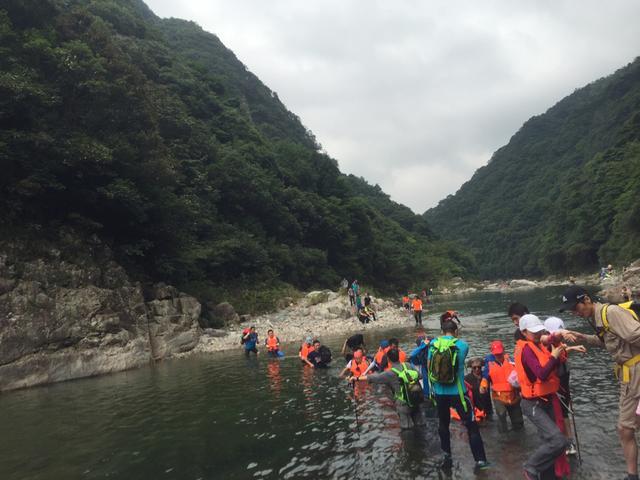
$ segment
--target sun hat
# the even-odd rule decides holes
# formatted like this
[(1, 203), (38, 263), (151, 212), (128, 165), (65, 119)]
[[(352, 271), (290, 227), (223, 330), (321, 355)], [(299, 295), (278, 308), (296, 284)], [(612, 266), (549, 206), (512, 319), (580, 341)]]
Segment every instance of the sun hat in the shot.
[(535, 315), (531, 314), (526, 314), (520, 318), (519, 323), (519, 328), (522, 332), (526, 330), (532, 333), (536, 333), (545, 330), (545, 327), (541, 320)]

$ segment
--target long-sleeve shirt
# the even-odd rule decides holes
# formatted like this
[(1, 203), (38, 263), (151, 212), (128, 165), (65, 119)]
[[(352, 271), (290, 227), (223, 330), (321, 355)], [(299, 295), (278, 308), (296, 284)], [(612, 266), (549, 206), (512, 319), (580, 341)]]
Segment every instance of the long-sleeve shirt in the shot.
[[(556, 369), (559, 364), (559, 360), (552, 356), (546, 364), (542, 366), (533, 350), (528, 345), (524, 345), (522, 352), (522, 361), (525, 372), (531, 383), (535, 383), (536, 380), (546, 381), (550, 374)], [(539, 344), (539, 348), (545, 348), (545, 347)]]

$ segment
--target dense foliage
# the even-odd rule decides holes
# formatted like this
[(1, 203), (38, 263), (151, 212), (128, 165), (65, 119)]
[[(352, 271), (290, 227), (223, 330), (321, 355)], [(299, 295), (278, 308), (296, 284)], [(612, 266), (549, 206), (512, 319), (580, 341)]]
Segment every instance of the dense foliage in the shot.
[(474, 260), (458, 246), (436, 240), (425, 220), (361, 179), (341, 174), (336, 161), (327, 156), (295, 115), (214, 36), (187, 21), (159, 19), (139, 0), (3, 0), (0, 4), (0, 200), (4, 224), (22, 226), (39, 235), (53, 235), (61, 225), (108, 243), (131, 272), (143, 279), (171, 281), (194, 293), (236, 286), (271, 285), (283, 282), (302, 288), (336, 285), (343, 276), (362, 280), (383, 290), (430, 284), (447, 275), (466, 275), (474, 271)]
[(437, 232), (446, 232), (472, 248), (482, 274), (490, 277), (514, 275), (535, 275), (586, 271), (608, 263), (620, 265), (640, 256), (640, 58), (612, 75), (574, 92), (543, 114), (527, 121), (508, 143), (494, 154), (489, 164), (481, 168), (454, 196), (450, 196), (424, 215)]

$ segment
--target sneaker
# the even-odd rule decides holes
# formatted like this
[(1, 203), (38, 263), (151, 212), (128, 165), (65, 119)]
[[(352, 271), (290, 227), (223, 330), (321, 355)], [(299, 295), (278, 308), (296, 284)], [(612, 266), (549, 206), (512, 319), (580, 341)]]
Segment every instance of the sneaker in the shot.
[(451, 455), (445, 453), (443, 457), (443, 459), (440, 466), (442, 470), (451, 470), (453, 466), (453, 463)]
[(489, 469), (491, 466), (491, 464), (485, 460), (486, 461), (478, 461), (476, 462), (474, 470), (478, 471), (485, 470)]
[(577, 454), (578, 452), (576, 447), (574, 443), (572, 441), (569, 446), (566, 450), (566, 455), (570, 455), (572, 456)]

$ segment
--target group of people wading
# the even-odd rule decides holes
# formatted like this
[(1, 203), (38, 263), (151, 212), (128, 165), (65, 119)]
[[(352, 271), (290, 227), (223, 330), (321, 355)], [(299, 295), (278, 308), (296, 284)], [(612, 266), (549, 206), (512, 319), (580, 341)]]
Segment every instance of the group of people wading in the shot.
[[(525, 479), (554, 479), (567, 477), (571, 471), (567, 456), (577, 453), (575, 432), (568, 417), (573, 414), (569, 384), (568, 354), (573, 351), (586, 353), (585, 345), (605, 347), (616, 362), (616, 374), (620, 382), (618, 429), (627, 469), (626, 480), (639, 480), (637, 463), (638, 449), (635, 434), (637, 416), (640, 412), (640, 304), (632, 301), (619, 304), (604, 304), (582, 287), (572, 285), (564, 292), (560, 311), (569, 311), (587, 320), (595, 332), (591, 335), (565, 329), (562, 319), (550, 316), (544, 322), (520, 303), (511, 304), (507, 312), (518, 329), (514, 332), (515, 348), (512, 356), (506, 352), (502, 341), (494, 340), (488, 346), (489, 354), (467, 361), (470, 345), (459, 337), (460, 321), (456, 312), (448, 310), (440, 316), (440, 335), (434, 338), (421, 335), (416, 341), (416, 347), (408, 354), (401, 349), (396, 338), (381, 341), (375, 354), (368, 355), (363, 335), (358, 333), (345, 340), (342, 351), (348, 361), (340, 375), (347, 378), (350, 383), (363, 382), (386, 385), (393, 396), (401, 429), (425, 427), (428, 411), (435, 412), (439, 420), (438, 432), (443, 456), (441, 466), (444, 471), (453, 467), (449, 426), (452, 418), (459, 420), (466, 428), (476, 471), (490, 468), (478, 422), (496, 413), (500, 432), (508, 430), (507, 416), (514, 431), (524, 428), (523, 414), (536, 427), (540, 443), (524, 462), (522, 474)], [(299, 356), (305, 365), (315, 368), (324, 368), (331, 361), (320, 342), (309, 337), (301, 346)], [(465, 364), (472, 369), (465, 377)]]

